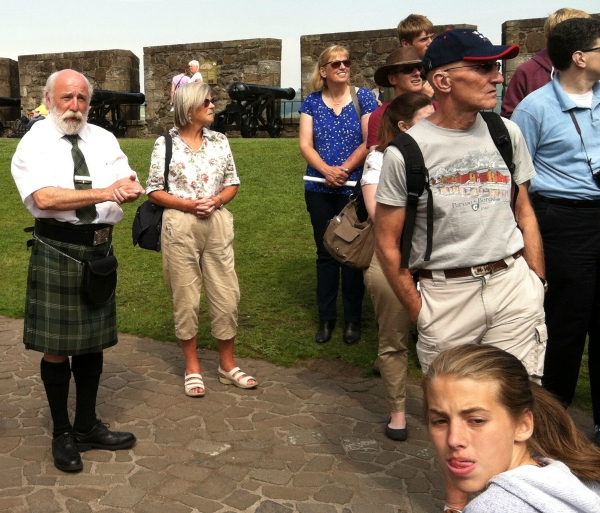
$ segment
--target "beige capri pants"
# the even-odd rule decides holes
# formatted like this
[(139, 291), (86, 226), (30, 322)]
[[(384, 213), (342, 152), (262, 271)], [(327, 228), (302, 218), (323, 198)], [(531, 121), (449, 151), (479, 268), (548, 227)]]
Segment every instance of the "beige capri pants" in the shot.
[(408, 344), (411, 321), (407, 312), (394, 293), (382, 270), (381, 265), (376, 255), (374, 253), (370, 266), (364, 272), (364, 280), (373, 303), (378, 327), (379, 348), (378, 353), (378, 362), (385, 391), (386, 398), (391, 412), (397, 413), (405, 411), (408, 356)]
[(163, 270), (167, 285), (173, 296), (175, 329), (178, 340), (189, 340), (197, 335), (199, 307), (202, 286), (204, 286), (211, 322), (211, 334), (218, 340), (228, 340), (234, 338), (237, 332), (238, 307), (240, 296), (238, 280), (234, 267), (233, 238), (234, 240), (233, 216), (226, 208), (216, 209), (210, 217), (201, 219), (193, 214), (174, 209), (164, 209), (161, 242), (163, 257)]

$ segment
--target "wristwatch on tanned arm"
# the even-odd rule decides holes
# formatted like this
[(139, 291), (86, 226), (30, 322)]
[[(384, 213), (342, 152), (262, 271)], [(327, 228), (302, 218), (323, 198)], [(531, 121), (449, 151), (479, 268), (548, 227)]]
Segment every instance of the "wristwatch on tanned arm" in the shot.
[(549, 292), (548, 291), (548, 283), (546, 279), (539, 276), (538, 277), (543, 284), (544, 292), (545, 293)]

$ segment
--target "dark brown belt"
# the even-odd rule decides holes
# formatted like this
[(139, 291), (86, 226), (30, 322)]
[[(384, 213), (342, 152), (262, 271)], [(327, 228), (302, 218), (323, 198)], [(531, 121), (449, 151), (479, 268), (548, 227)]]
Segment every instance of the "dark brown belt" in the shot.
[[(493, 273), (508, 267), (508, 265), (504, 259), (498, 261), (470, 267), (451, 269), (442, 271), (446, 278), (455, 278), (473, 276), (471, 277), (481, 276)], [(432, 279), (433, 277), (433, 271), (427, 269), (419, 270), (419, 278)], [(523, 250), (520, 250), (511, 256), (516, 260), (523, 255)]]
[(98, 224), (76, 225), (69, 223), (55, 221), (46, 221), (42, 219), (36, 219), (34, 232), (37, 236), (47, 238), (56, 241), (66, 243), (89, 246), (95, 246), (107, 242), (111, 240), (113, 226), (106, 224)]

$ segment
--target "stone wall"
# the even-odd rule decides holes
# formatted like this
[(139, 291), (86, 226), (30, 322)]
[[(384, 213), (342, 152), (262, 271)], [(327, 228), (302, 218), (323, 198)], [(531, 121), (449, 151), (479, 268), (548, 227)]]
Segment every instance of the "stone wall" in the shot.
[[(385, 64), (385, 58), (400, 45), (396, 28), (379, 30), (301, 36), (301, 66), (302, 98), (306, 97), (312, 90), (311, 79), (315, 66), (322, 51), (331, 45), (340, 45), (348, 49), (352, 63), (351, 70), (352, 84), (360, 87), (375, 88), (373, 77), (377, 68)], [(438, 34), (449, 28), (477, 28), (473, 25), (450, 25), (434, 26), (434, 35)]]
[[(544, 25), (547, 18), (537, 18), (533, 19), (512, 20), (502, 23), (502, 44), (518, 44), (520, 47), (520, 53), (516, 58), (506, 61), (504, 70), (505, 85), (507, 85), (517, 66), (529, 59), (536, 53), (545, 48), (547, 40), (544, 31)], [(600, 14), (592, 14), (593, 18), (600, 19)]]
[(280, 86), (281, 61), (281, 39), (255, 39), (148, 47), (144, 47), (144, 61), (146, 108), (146, 119), (150, 133), (161, 134), (173, 126), (173, 115), (170, 111), (170, 93), (172, 77), (178, 73), (178, 67), (192, 60), (216, 62), (218, 67), (218, 83), (212, 86), (212, 97), (217, 99), (216, 112), (222, 111), (230, 100), (226, 90), (230, 84), (237, 81), (270, 86)]
[[(49, 75), (56, 71), (69, 68), (80, 72), (87, 77), (94, 89), (101, 89), (128, 92), (140, 92), (139, 58), (130, 51), (126, 50), (107, 50), (105, 51), (91, 51), (19, 56), (19, 70), (20, 92), (22, 99), (22, 108), (26, 111), (36, 108), (43, 101), (43, 89)], [(127, 109), (129, 118), (139, 119), (139, 108)]]
[[(20, 98), (19, 87), (19, 82), (18, 65), (17, 61), (7, 58), (0, 58), (0, 97), (15, 98)], [(20, 111), (19, 107), (0, 107), (0, 122), (4, 126), (8, 126), (10, 122), (16, 119), (20, 116)]]

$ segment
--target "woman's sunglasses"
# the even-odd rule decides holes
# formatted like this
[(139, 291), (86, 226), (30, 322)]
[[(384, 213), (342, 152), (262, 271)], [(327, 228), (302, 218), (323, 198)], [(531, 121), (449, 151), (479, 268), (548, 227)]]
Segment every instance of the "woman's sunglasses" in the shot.
[(216, 100), (215, 100), (211, 98), (206, 98), (203, 103), (203, 107), (206, 108), (208, 108), (211, 103), (214, 105), (215, 105)]
[(346, 59), (344, 60), (338, 60), (330, 61), (326, 63), (321, 67), (324, 67), (330, 64), (332, 69), (339, 69), (343, 63), (345, 68), (350, 68), (351, 64), (351, 60), (350, 59)]

